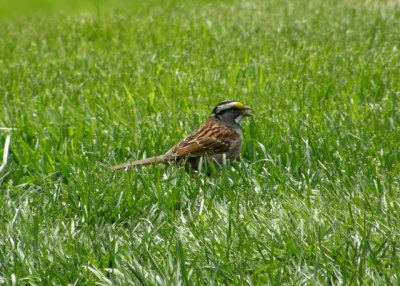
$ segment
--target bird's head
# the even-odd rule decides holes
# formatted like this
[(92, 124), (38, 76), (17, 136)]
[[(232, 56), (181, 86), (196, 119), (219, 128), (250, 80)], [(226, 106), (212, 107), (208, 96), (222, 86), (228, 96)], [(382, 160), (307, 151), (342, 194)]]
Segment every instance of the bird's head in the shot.
[(253, 109), (247, 106), (243, 103), (239, 101), (233, 100), (229, 100), (219, 103), (213, 110), (211, 116), (229, 124), (235, 124), (240, 125), (245, 117), (253, 115), (252, 114)]

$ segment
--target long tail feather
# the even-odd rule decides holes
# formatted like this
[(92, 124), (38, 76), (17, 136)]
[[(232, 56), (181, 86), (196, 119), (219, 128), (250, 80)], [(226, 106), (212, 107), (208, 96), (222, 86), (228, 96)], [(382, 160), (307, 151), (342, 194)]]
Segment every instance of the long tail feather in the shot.
[(168, 161), (167, 157), (164, 155), (160, 155), (162, 156), (157, 156), (144, 159), (120, 164), (110, 167), (111, 170), (116, 170), (129, 168), (136, 167), (144, 166), (152, 164), (157, 164)]

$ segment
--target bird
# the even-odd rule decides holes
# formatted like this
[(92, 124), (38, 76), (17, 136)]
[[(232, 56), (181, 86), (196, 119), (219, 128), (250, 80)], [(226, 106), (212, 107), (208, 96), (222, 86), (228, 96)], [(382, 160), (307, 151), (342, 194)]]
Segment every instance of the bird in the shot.
[(215, 106), (211, 114), (203, 125), (167, 151), (165, 154), (140, 160), (123, 163), (111, 167), (112, 170), (117, 170), (170, 162), (183, 162), (190, 167), (197, 168), (201, 158), (203, 157), (211, 159), (219, 165), (223, 164), (227, 161), (233, 161), (240, 155), (243, 139), (243, 133), (241, 125), (245, 117), (252, 116), (253, 109), (238, 100), (225, 100)]

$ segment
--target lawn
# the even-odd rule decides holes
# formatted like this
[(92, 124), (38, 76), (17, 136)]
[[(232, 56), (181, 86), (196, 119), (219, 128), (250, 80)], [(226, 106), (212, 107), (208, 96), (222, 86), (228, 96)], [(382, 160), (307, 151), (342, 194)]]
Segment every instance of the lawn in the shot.
[[(248, 1), (77, 1), (23, 0), (4, 1), (0, 2), (0, 127), (12, 127), (9, 161), (0, 175), (0, 284), (11, 285), (128, 285), (189, 285), (193, 284), (282, 285), (400, 285), (400, 5), (395, 1), (252, 0)], [(113, 172), (107, 167), (122, 162), (161, 154), (205, 121), (214, 106), (224, 99), (239, 99), (255, 109), (255, 115), (244, 123), (245, 140), (240, 160), (210, 176), (203, 173), (187, 173), (184, 168), (165, 165)], [(2, 154), (6, 133), (0, 132), (0, 150)]]

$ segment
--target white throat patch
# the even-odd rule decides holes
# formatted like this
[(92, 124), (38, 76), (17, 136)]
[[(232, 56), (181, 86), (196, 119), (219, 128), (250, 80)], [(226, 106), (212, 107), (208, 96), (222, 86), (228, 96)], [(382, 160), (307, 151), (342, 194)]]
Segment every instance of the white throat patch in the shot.
[(244, 116), (243, 115), (239, 115), (235, 118), (235, 122), (239, 125), (241, 124), (244, 118)]

